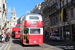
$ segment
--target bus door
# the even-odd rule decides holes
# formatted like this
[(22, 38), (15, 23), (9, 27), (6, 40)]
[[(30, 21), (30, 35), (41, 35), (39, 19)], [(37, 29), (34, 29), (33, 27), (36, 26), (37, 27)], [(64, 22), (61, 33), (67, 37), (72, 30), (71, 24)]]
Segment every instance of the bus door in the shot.
[(29, 29), (28, 28), (24, 28), (25, 37), (24, 35), (25, 44), (29, 44)]

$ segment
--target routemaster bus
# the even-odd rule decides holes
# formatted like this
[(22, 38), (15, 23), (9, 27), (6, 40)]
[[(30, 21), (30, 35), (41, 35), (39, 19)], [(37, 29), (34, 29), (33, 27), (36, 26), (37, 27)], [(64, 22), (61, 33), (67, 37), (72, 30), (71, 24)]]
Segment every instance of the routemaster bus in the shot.
[(12, 37), (15, 37), (15, 27), (13, 27), (12, 30)]
[(12, 28), (12, 37), (16, 38), (20, 38), (20, 24), (16, 24), (15, 27)]
[(23, 16), (21, 20), (20, 31), (20, 41), (21, 41), (23, 45), (36, 45), (43, 44), (43, 23), (42, 16), (38, 14), (27, 14)]
[(15, 38), (20, 38), (20, 24), (16, 24), (15, 29)]

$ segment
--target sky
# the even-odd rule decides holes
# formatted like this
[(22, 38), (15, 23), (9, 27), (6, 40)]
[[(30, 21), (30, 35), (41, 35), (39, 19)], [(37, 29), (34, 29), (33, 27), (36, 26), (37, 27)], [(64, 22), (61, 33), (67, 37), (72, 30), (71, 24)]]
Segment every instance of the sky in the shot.
[(13, 7), (15, 7), (16, 15), (19, 19), (21, 16), (26, 14), (35, 8), (35, 7), (38, 3), (42, 3), (44, 0), (6, 0), (7, 3), (8, 1), (7, 6), (8, 11), (7, 14), (7, 18), (10, 19), (12, 10), (13, 10)]

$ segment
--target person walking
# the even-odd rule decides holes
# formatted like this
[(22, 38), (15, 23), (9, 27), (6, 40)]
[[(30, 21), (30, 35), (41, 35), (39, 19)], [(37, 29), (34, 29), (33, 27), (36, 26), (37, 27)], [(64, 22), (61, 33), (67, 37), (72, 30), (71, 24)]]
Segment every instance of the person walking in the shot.
[(8, 27), (6, 33), (6, 37), (5, 41), (8, 42), (10, 38), (9, 32), (9, 28)]
[(1, 25), (0, 28), (0, 41), (2, 41), (2, 34)]
[(5, 41), (6, 36), (5, 31), (2, 35), (3, 39), (2, 37), (2, 42), (6, 42)]
[(47, 35), (47, 30), (45, 30), (45, 38)]

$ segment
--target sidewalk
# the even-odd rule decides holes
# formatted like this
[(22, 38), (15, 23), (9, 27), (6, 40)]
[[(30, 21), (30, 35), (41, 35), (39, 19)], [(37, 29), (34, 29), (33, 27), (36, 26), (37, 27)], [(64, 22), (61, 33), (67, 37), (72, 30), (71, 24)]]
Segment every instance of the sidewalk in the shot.
[[(69, 42), (73, 42), (72, 40), (67, 40), (67, 39), (65, 39), (63, 41), (64, 41), (66, 42), (69, 41)], [(50, 37), (43, 37), (43, 39), (50, 39)], [(75, 42), (75, 41), (74, 42)]]

